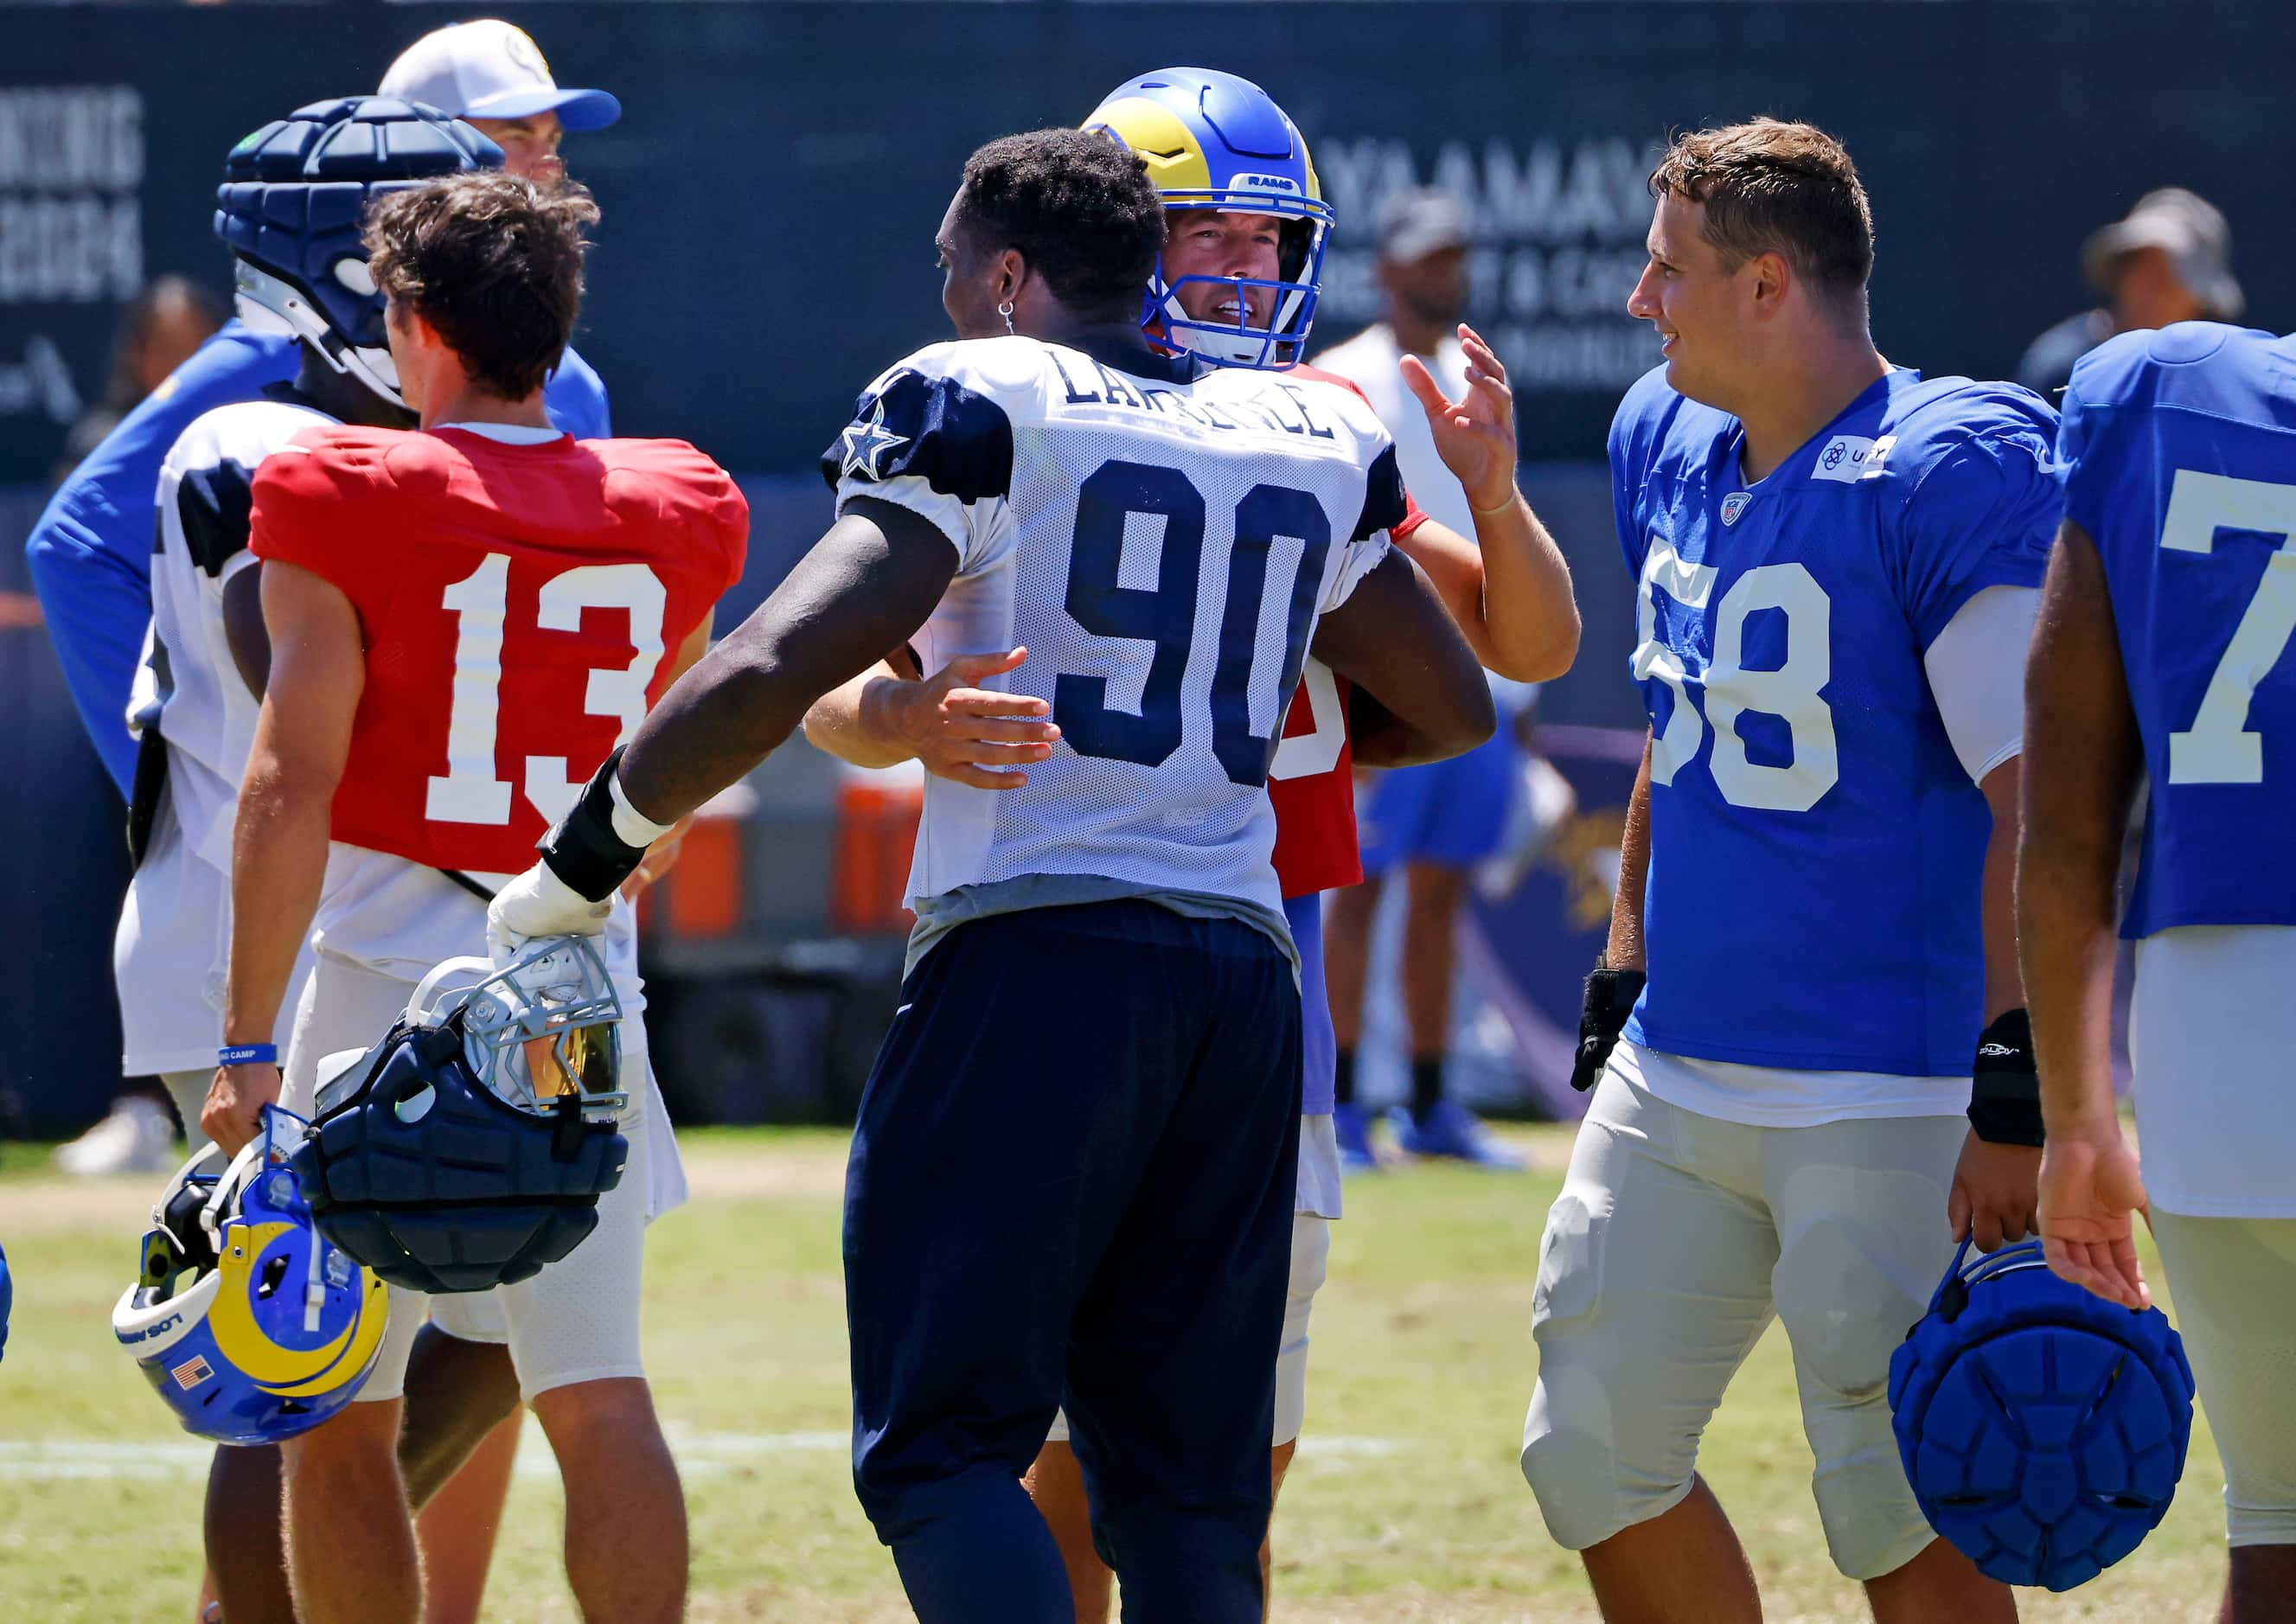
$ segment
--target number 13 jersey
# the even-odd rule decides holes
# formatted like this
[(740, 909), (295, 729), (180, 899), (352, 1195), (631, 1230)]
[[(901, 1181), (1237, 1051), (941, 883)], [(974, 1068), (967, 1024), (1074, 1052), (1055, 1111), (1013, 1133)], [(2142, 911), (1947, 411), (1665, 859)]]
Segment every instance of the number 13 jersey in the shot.
[(1890, 371), (1759, 482), (1742, 479), (1739, 420), (1674, 393), (1660, 367), (1634, 385), (1616, 414), (1609, 446), (1618, 533), (1638, 590), (1633, 673), (1652, 720), (1651, 860), (1644, 908), (1649, 980), (1626, 1035), (1649, 1048), (1694, 1058), (1784, 1069), (1932, 1077), (1966, 1076), (1983, 1013), (1980, 882), (1991, 816), (1957, 758), (1930, 690), (1923, 655), (1967, 599), (1989, 586), (2038, 586), (2062, 505), (2050, 458), (2055, 416), (2039, 398), (2015, 387)]
[(365, 645), (365, 679), (332, 818), (332, 839), (435, 868), (512, 874), (530, 864), (536, 841), (665, 687), (669, 662), (742, 568), (748, 507), (729, 477), (684, 441), (611, 440), (505, 443), (462, 427), (422, 433), (348, 427), (310, 431), (264, 463), (255, 480), (251, 550), (261, 558), (306, 567), (342, 590), (358, 613)]
[(909, 887), (921, 920), (912, 956), (964, 919), (1021, 907), (1130, 896), (1247, 919), (1289, 946), (1270, 857), (1275, 824), (1267, 790), (1270, 766), (1318, 616), (1342, 603), (1382, 557), (1406, 505), (1390, 439), (1359, 398), (1316, 379), (1238, 369), (1196, 371), (1192, 361), (1128, 349), (1105, 357), (1019, 336), (935, 344), (873, 381), (823, 462), (841, 508), (863, 496), (897, 503), (932, 521), (956, 551), (956, 577), (913, 644), (928, 674), (955, 655), (1026, 645), (1029, 657), (996, 685), (1049, 701), (1062, 740), (1021, 791), (990, 791), (930, 778)]

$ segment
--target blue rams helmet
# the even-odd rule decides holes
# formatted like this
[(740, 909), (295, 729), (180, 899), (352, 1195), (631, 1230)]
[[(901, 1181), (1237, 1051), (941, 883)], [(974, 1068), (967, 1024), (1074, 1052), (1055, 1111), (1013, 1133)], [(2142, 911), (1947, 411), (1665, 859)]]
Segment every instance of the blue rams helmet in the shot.
[[(585, 938), (541, 938), (499, 970), (485, 958), (448, 959), (418, 985), (404, 1016), (373, 1049), (327, 1057), (311, 1133), (293, 1158), (321, 1232), (390, 1284), (429, 1292), (474, 1292), (527, 1279), (567, 1254), (596, 1227), (598, 1198), (619, 1185), (629, 1147), (615, 1126), (627, 1097), (619, 1086), (619, 1001), (597, 952)], [(476, 984), (442, 992), (449, 978), (473, 975)]]
[(2132, 1551), (2165, 1515), (2185, 1461), (2195, 1384), (2178, 1335), (2157, 1308), (2136, 1313), (2064, 1280), (2047, 1268), (2038, 1240), (2005, 1247), (1964, 1269), (1970, 1244), (1964, 1240), (1923, 1317), (1891, 1357), (1888, 1391), (1901, 1460), (1922, 1509), (1934, 1529), (1995, 1580), (2062, 1591), (2082, 1584)]
[(142, 1238), (140, 1274), (117, 1302), (111, 1319), (115, 1336), (188, 1431), (219, 1442), (247, 1445), (277, 1443), (324, 1423), (354, 1398), (376, 1359), (389, 1305), (383, 1284), (318, 1233), (286, 1157), (303, 1132), (301, 1120), (275, 1107), (265, 1107), (263, 1131), (234, 1158), (210, 1144), (173, 1177), (152, 1212), (152, 1228)]
[[(1141, 158), (1168, 210), (1200, 209), (1277, 217), (1283, 223), (1280, 277), (1275, 280), (1190, 275), (1168, 283), (1160, 264), (1147, 290), (1142, 324), (1153, 339), (1173, 349), (1192, 351), (1218, 365), (1267, 369), (1286, 367), (1304, 358), (1333, 212), (1325, 201), (1303, 137), (1274, 100), (1252, 82), (1216, 70), (1178, 68), (1146, 75), (1117, 87), (1085, 121), (1085, 128), (1103, 130)], [(1186, 315), (1177, 294), (1190, 283), (1214, 283), (1232, 291), (1237, 313), (1234, 323), (1199, 321)], [(1270, 308), (1265, 324), (1253, 323), (1247, 290), (1265, 291)]]
[(214, 230), (234, 254), (237, 299), (242, 318), (259, 330), (288, 332), (396, 406), (403, 404), (385, 333), (384, 299), (373, 282), (360, 234), (373, 200), (447, 174), (502, 166), (502, 150), (473, 127), (426, 107), (378, 95), (312, 103), (253, 132), (231, 150), (217, 199)]

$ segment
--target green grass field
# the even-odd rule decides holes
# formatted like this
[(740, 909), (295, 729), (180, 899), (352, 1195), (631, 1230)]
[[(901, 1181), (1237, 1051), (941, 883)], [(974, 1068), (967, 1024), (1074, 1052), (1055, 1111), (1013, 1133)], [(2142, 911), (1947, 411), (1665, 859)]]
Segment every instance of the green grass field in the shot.
[[(1576, 1561), (1549, 1542), (1514, 1461), (1535, 1364), (1528, 1328), (1537, 1243), (1568, 1151), (1567, 1129), (1522, 1133), (1538, 1162), (1528, 1178), (1423, 1167), (1353, 1182), (1315, 1318), (1308, 1433), (1275, 1521), (1277, 1620), (1410, 1621), (1573, 1620), (1595, 1618)], [(686, 1138), (696, 1201), (655, 1227), (648, 1267), (648, 1355), (661, 1408), (686, 1474), (694, 1547), (692, 1618), (813, 1623), (906, 1618), (891, 1565), (853, 1502), (844, 1450), (847, 1411), (838, 1234), (842, 1140), (826, 1133), (705, 1131)], [(110, 1340), (106, 1315), (127, 1277), (152, 1189), (147, 1180), (79, 1185), (47, 1173), (43, 1152), (0, 1146), (0, 1231), (16, 1281), (16, 1313), (0, 1377), (0, 1617), (129, 1624), (188, 1619), (200, 1564), (197, 1523), (204, 1462)], [(1830, 1568), (1808, 1489), (1808, 1466), (1785, 1347), (1775, 1326), (1742, 1374), (1707, 1438), (1702, 1464), (1752, 1554), (1772, 1620), (1861, 1619), (1860, 1595)], [(2166, 1523), (2131, 1560), (2071, 1597), (2028, 1599), (2028, 1619), (2161, 1620), (2211, 1618), (2222, 1573), (2220, 1468), (2205, 1429), (2196, 1429), (2183, 1492)], [(559, 1496), (545, 1448), (531, 1427), (489, 1594), (489, 1619), (560, 1621), (576, 1617), (558, 1571)]]

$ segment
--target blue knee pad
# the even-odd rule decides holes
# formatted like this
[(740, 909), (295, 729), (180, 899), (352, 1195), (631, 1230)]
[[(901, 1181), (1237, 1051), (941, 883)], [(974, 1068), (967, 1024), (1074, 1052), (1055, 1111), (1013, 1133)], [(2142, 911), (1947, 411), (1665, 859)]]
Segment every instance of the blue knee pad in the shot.
[(1996, 1580), (2062, 1591), (2080, 1585), (2131, 1552), (2165, 1515), (2186, 1459), (2195, 1383), (2177, 1334), (2157, 1308), (2136, 1313), (2062, 1280), (2046, 1266), (2038, 1241), (2003, 1248), (1964, 1270), (1970, 1243), (1963, 1243), (1924, 1315), (1891, 1357), (1889, 1394), (1901, 1459), (1922, 1510), (1934, 1530)]

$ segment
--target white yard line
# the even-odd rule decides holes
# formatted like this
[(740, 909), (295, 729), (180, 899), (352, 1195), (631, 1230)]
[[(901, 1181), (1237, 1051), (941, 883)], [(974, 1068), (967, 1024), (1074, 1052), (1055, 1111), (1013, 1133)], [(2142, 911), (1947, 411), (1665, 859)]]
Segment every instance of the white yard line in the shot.
[[(181, 1436), (141, 1440), (0, 1440), (0, 1484), (76, 1480), (184, 1481), (205, 1479), (212, 1447)], [(796, 1454), (842, 1454), (850, 1448), (849, 1434), (842, 1431), (817, 1430), (753, 1434), (713, 1432), (673, 1428), (669, 1441), (685, 1476), (709, 1477), (763, 1456)], [(1333, 1460), (1390, 1456), (1408, 1446), (1405, 1441), (1383, 1438), (1339, 1435), (1318, 1437), (1311, 1432), (1301, 1439), (1300, 1455)], [(556, 1466), (537, 1428), (523, 1431), (517, 1464), (518, 1477), (554, 1480)]]

